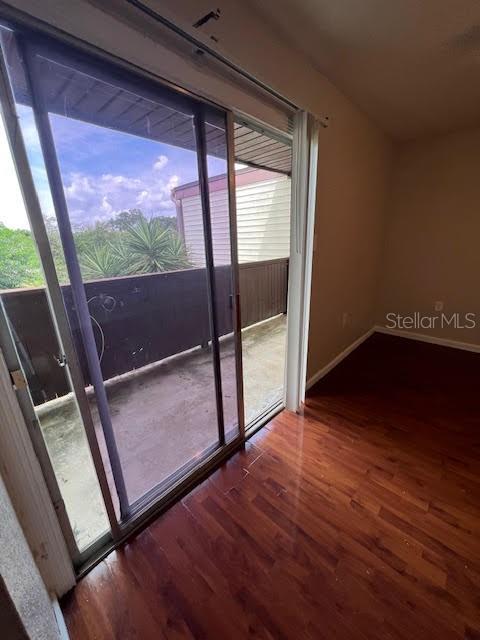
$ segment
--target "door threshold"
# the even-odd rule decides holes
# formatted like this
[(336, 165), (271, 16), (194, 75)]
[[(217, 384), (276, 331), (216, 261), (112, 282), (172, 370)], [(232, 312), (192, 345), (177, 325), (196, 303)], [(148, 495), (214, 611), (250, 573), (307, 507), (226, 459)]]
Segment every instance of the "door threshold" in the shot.
[(230, 457), (244, 447), (244, 440), (239, 437), (226, 445), (221, 449), (216, 451), (203, 461), (201, 465), (169, 489), (164, 495), (159, 497), (157, 503), (139, 512), (135, 520), (124, 526), (123, 535), (115, 542), (112, 538), (102, 546), (87, 560), (77, 568), (77, 581), (81, 579), (111, 553), (144, 529), (163, 513), (186, 495), (203, 481)]
[[(119, 540), (115, 541), (111, 539), (101, 547), (84, 563), (77, 569), (77, 581), (82, 578), (112, 552), (144, 529), (163, 513), (186, 495), (207, 478), (230, 457), (244, 446), (244, 440), (238, 439), (226, 445), (224, 449), (218, 450), (205, 460), (203, 464), (175, 486), (173, 486), (167, 494), (159, 498), (158, 503), (138, 515), (138, 520), (132, 524)], [(282, 400), (267, 409), (248, 425), (245, 434), (245, 441), (254, 435), (274, 417), (286, 407)]]
[(258, 431), (268, 422), (285, 409), (285, 404), (283, 400), (281, 400), (270, 407), (264, 411), (256, 418), (250, 423), (246, 427), (246, 431), (245, 436), (247, 440), (254, 435)]

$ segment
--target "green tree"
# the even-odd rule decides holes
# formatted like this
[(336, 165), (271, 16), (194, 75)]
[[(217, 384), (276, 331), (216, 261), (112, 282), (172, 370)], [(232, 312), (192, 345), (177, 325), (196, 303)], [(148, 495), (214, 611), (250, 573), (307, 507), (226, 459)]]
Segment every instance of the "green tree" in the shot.
[(90, 279), (115, 277), (123, 275), (130, 275), (168, 271), (186, 268), (191, 265), (185, 245), (182, 239), (175, 230), (163, 227), (162, 222), (157, 218), (147, 219), (142, 216), (136, 223), (129, 226), (122, 232), (107, 230), (102, 226), (96, 225), (93, 229), (78, 231), (74, 234), (82, 272), (85, 278)]
[(145, 218), (145, 217), (142, 211), (138, 209), (129, 209), (131, 210), (126, 210), (119, 213), (108, 223), (111, 229), (118, 231), (124, 231), (133, 225), (137, 224), (141, 220)]
[[(120, 231), (127, 231), (129, 228), (138, 224), (143, 220), (149, 220), (140, 209), (135, 209), (126, 210), (119, 213), (106, 224), (113, 230)], [(154, 216), (152, 219), (154, 218), (162, 228), (177, 230), (177, 220), (175, 216)]]
[[(74, 238), (82, 273), (85, 279), (105, 278), (182, 269), (192, 266), (183, 240), (176, 230), (176, 218), (166, 216), (158, 216), (148, 220), (140, 210), (134, 210), (122, 212), (114, 221), (98, 222), (93, 227), (81, 227), (73, 230)], [(0, 288), (14, 288), (43, 285), (44, 281), (40, 263), (30, 231), (9, 229), (0, 223)], [(68, 275), (61, 241), (57, 224), (55, 218), (45, 218), (45, 224), (59, 280), (63, 283), (68, 282)]]
[(42, 270), (33, 239), (30, 231), (19, 229), (10, 229), (0, 222), (0, 288), (4, 289), (44, 285), (44, 280)]
[(59, 232), (56, 220), (54, 217), (45, 217), (45, 225), (49, 241), (53, 259), (55, 264), (58, 279), (60, 283), (68, 283), (68, 273)]
[(163, 228), (167, 229), (171, 229), (175, 231), (176, 233), (177, 229), (177, 218), (174, 216), (156, 216), (155, 218)]
[(121, 232), (115, 230), (110, 226), (109, 222), (96, 222), (94, 226), (79, 227), (73, 230), (76, 249), (79, 254), (90, 251), (95, 247), (102, 246), (117, 241), (121, 236)]
[(128, 270), (127, 261), (123, 253), (121, 246), (116, 247), (109, 243), (101, 245), (95, 245), (83, 250), (79, 257), (82, 273), (85, 279), (110, 278), (125, 275)]
[(98, 222), (92, 227), (82, 228), (75, 230), (73, 234), (76, 248), (83, 276), (88, 279), (116, 277), (120, 275), (125, 275), (125, 266), (124, 261), (121, 255), (121, 244), (122, 232), (115, 230), (111, 227), (109, 222)]

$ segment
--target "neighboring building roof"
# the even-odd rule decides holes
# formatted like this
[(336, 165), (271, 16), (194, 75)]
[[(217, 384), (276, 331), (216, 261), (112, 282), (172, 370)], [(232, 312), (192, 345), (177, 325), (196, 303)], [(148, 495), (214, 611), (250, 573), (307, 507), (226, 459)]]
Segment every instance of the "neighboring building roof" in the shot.
[[(282, 178), (282, 174), (275, 172), (262, 169), (248, 167), (235, 171), (236, 188), (254, 183), (270, 180)], [(172, 200), (179, 200), (196, 195), (200, 193), (198, 180), (177, 187), (172, 190)], [(222, 174), (209, 178), (208, 180), (210, 194), (211, 192), (227, 190), (227, 174)]]

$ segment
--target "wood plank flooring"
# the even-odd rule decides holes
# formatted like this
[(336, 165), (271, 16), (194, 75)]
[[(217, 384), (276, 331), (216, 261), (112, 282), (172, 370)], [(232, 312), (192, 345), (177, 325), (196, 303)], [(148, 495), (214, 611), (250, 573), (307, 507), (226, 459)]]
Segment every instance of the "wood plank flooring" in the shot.
[(480, 355), (382, 335), (374, 335), (310, 391), (303, 416), (283, 412), (251, 440), (245, 449), (128, 544), (110, 556), (84, 578), (62, 604), (72, 640), (226, 639), (251, 638), (270, 640), (293, 639), (472, 640), (480, 638)]

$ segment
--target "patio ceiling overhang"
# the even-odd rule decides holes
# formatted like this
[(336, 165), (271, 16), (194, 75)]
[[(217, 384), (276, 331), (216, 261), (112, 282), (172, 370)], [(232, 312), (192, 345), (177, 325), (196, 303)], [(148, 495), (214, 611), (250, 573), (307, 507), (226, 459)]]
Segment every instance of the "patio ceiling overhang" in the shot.
[(291, 176), (292, 158), (292, 146), (290, 141), (283, 140), (279, 137), (275, 137), (269, 132), (265, 132), (260, 128), (254, 128), (254, 125), (237, 120), (234, 125), (235, 153), (235, 157), (236, 161), (242, 163), (261, 169), (265, 169), (282, 173)]
[[(74, 60), (45, 46), (35, 48), (35, 72), (42, 76), (43, 99), (48, 112), (103, 127), (195, 151), (196, 146), (193, 118), (196, 103), (187, 95), (175, 94), (159, 85), (153, 89), (150, 84), (128, 77), (127, 82), (123, 75), (117, 77), (105, 71), (100, 62), (95, 64), (80, 57)], [(235, 160), (240, 163), (290, 175), (292, 159), (291, 140), (280, 135), (273, 136), (255, 125), (237, 120), (234, 127), (235, 149)], [(226, 159), (225, 124), (222, 112), (208, 105), (205, 110), (207, 154)], [(15, 99), (22, 104), (31, 106), (31, 99), (27, 86), (22, 61), (11, 34), (4, 31), (3, 39), (10, 65), (13, 69)]]

